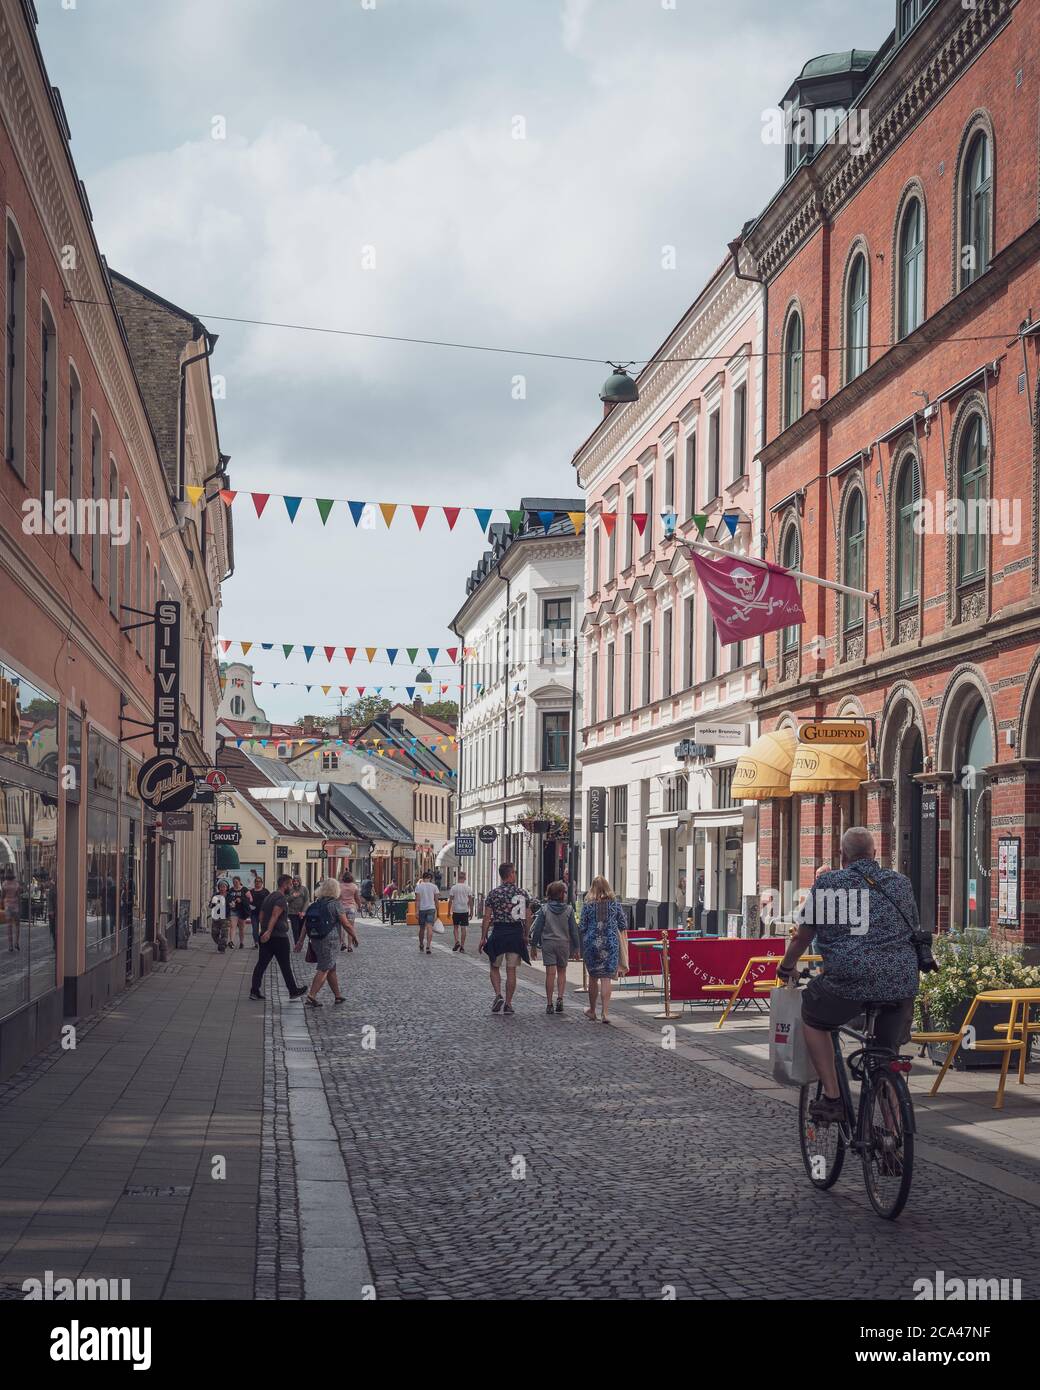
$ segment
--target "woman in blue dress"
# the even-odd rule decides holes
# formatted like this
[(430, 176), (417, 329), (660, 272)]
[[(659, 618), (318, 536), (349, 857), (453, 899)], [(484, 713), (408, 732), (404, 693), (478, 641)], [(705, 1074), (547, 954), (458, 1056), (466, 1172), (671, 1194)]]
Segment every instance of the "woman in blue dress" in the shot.
[(622, 935), (627, 929), (627, 918), (606, 879), (600, 876), (593, 879), (583, 907), (579, 929), (582, 942), (582, 954), (589, 980), (589, 1006), (584, 1015), (594, 1022), (597, 1018), (597, 998), (602, 999), (602, 1022), (609, 1023), (608, 1017), (613, 978), (617, 975), (622, 944)]

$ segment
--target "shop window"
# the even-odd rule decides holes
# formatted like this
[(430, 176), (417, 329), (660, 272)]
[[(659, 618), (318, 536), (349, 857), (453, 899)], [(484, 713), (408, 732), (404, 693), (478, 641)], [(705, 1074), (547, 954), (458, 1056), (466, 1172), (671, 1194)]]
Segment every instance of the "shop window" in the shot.
[(961, 810), (961, 880), (960, 907), (964, 926), (988, 931), (990, 926), (989, 888), (991, 848), (990, 798), (985, 769), (993, 761), (994, 753), (990, 719), (981, 700), (968, 726), (963, 751), (960, 771), (962, 803)]
[(86, 925), (86, 952), (88, 968), (109, 957), (114, 951), (117, 920), (118, 885), (117, 871), (118, 829), (116, 793), (118, 763), (115, 745), (92, 728), (88, 733), (87, 804)]

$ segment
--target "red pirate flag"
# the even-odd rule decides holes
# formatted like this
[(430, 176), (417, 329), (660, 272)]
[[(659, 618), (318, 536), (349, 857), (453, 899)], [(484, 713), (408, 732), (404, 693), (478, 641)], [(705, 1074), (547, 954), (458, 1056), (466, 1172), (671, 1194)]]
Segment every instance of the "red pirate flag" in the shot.
[(690, 548), (691, 562), (701, 584), (721, 642), (727, 644), (749, 639), (767, 632), (804, 623), (805, 619), (796, 581), (787, 570), (769, 562), (753, 562), (735, 554), (712, 561)]

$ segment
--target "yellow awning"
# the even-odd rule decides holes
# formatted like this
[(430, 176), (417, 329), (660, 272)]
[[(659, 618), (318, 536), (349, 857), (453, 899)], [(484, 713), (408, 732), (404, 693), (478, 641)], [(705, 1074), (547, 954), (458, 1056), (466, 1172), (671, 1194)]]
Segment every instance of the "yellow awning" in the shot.
[(824, 747), (798, 743), (790, 778), (790, 790), (792, 794), (839, 792), (856, 792), (867, 777), (867, 749), (865, 744)]
[(798, 744), (795, 732), (789, 728), (761, 735), (737, 761), (733, 779), (732, 794), (734, 799), (766, 800), (776, 797), (787, 797), (791, 795), (790, 778)]

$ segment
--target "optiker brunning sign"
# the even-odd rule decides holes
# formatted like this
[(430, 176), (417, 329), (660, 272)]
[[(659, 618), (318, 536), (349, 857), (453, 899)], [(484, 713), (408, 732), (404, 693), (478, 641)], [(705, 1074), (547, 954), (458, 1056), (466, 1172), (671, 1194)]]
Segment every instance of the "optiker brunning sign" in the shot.
[(155, 607), (155, 660), (153, 740), (158, 753), (172, 754), (176, 752), (179, 742), (180, 619), (181, 604), (174, 600), (161, 600)]

